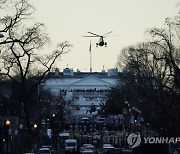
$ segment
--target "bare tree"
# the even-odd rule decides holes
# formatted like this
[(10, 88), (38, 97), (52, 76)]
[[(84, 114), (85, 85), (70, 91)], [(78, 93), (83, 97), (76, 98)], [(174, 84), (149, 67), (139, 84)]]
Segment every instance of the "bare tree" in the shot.
[[(67, 42), (59, 43), (56, 48), (51, 54), (47, 55), (40, 56), (39, 52), (42, 47), (48, 43), (50, 39), (45, 32), (44, 24), (40, 23), (34, 23), (31, 19), (31, 15), (33, 14), (34, 10), (33, 6), (26, 0), (19, 0), (15, 1), (11, 1), (8, 7), (12, 7), (11, 10), (11, 14), (6, 15), (0, 19), (0, 33), (3, 33), (5, 37), (0, 39), (0, 46), (1, 56), (0, 61), (1, 75), (5, 76), (12, 80), (19, 88), (21, 92), (20, 96), (24, 107), (24, 115), (26, 119), (27, 125), (29, 125), (28, 103), (27, 103), (32, 94), (37, 88), (40, 83), (44, 82), (46, 76), (50, 72), (56, 61), (60, 58), (62, 54), (69, 52), (69, 48), (71, 45)], [(29, 88), (27, 88), (26, 81), (29, 76), (32, 75), (32, 69), (36, 68), (38, 73), (39, 79)], [(31, 26), (27, 26), (27, 22), (29, 25)]]
[[(178, 124), (179, 126), (179, 112), (180, 106), (179, 102), (180, 98), (179, 94), (180, 86), (180, 59), (178, 41), (177, 29), (174, 28), (174, 23), (167, 21), (167, 29), (162, 29), (156, 28), (148, 30), (148, 34), (150, 34), (150, 38), (149, 42), (139, 44), (135, 46), (131, 46), (126, 48), (122, 51), (121, 59), (118, 60), (120, 65), (122, 59), (124, 60), (125, 68), (127, 71), (132, 73), (136, 78), (132, 84), (142, 96), (146, 96), (146, 100), (150, 99), (154, 106), (154, 107), (150, 109), (155, 109), (152, 113), (152, 117), (160, 118), (158, 125), (164, 129), (166, 128), (167, 131), (173, 130), (176, 128), (174, 126)], [(161, 126), (160, 123), (164, 123)], [(154, 112), (156, 114), (154, 117)]]

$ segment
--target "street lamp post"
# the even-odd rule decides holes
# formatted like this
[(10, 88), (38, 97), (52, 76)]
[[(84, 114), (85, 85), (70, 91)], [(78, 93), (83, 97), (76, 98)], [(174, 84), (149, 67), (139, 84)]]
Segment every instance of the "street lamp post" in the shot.
[(130, 105), (128, 101), (126, 101), (124, 102), (125, 106), (123, 113), (125, 117), (124, 118), (125, 122), (124, 120), (125, 123), (124, 123), (127, 131), (128, 129), (129, 131), (130, 119), (129, 115), (130, 116), (129, 114), (130, 110)]
[(39, 136), (38, 131), (38, 125), (35, 123), (33, 126), (36, 138), (36, 145), (35, 143), (37, 151), (39, 147), (39, 139), (38, 141), (39, 137), (38, 134)]
[(22, 147), (24, 147), (23, 142), (23, 137), (22, 139), (23, 134), (22, 136), (23, 131), (23, 127), (24, 127), (22, 123), (20, 123), (19, 126), (19, 131), (20, 141), (22, 148), (22, 152), (24, 152), (24, 148)]
[(9, 131), (11, 131), (9, 127), (10, 127), (11, 123), (9, 119), (8, 118), (5, 122), (6, 129), (7, 133), (6, 136), (7, 134), (7, 154), (11, 153), (10, 152), (10, 147), (9, 136), (11, 132)]

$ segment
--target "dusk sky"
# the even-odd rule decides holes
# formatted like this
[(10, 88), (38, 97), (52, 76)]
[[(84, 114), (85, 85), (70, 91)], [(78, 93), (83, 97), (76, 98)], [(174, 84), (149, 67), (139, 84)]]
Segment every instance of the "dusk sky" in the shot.
[[(45, 48), (44, 52), (51, 50), (58, 42), (69, 41), (73, 46), (68, 54), (62, 56), (61, 60), (57, 66), (61, 71), (68, 66), (69, 68), (73, 68), (76, 72), (77, 68), (81, 71), (89, 71), (90, 63), (89, 53), (90, 39), (92, 44), (92, 63), (93, 71), (101, 71), (104, 65), (105, 70), (112, 68), (114, 68), (117, 61), (117, 57), (122, 49), (127, 46), (134, 45), (139, 42), (146, 40), (145, 32), (148, 28), (152, 28), (156, 27), (160, 28), (164, 26), (165, 18), (168, 17), (173, 17), (178, 14), (178, 8), (180, 8), (178, 4), (178, 0), (51, 0), (32, 0), (33, 4), (36, 8), (35, 17), (36, 21), (43, 22), (46, 26), (47, 31), (51, 39), (52, 44), (51, 48), (49, 47)], [(91, 38), (81, 37), (84, 35), (88, 35), (88, 31), (98, 34), (102, 35), (111, 31), (113, 31), (110, 35), (121, 35), (119, 36), (114, 36), (106, 38), (105, 41), (107, 41), (107, 47), (96, 47), (96, 42), (98, 42), (99, 38)]]

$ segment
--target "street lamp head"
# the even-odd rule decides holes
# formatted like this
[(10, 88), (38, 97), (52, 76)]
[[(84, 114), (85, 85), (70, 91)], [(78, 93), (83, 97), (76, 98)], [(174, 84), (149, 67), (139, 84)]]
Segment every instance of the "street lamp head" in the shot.
[(37, 125), (37, 124), (34, 124), (33, 128), (34, 127), (35, 130), (38, 126)]
[(52, 117), (56, 117), (56, 114), (54, 113), (53, 112)]
[(10, 126), (11, 123), (9, 119), (7, 119), (5, 123), (6, 126)]

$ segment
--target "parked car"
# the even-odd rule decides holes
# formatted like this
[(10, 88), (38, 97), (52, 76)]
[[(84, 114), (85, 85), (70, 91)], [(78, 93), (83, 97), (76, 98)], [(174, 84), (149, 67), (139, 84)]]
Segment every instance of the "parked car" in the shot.
[(110, 144), (104, 144), (101, 150), (100, 149), (100, 154), (106, 154), (113, 150), (117, 149)]
[(43, 145), (42, 148), (49, 148), (53, 154), (53, 149), (51, 145)]
[(65, 153), (70, 152), (76, 152), (77, 150), (77, 140), (75, 139), (69, 139), (65, 140)]
[(68, 137), (70, 136), (69, 133), (60, 133), (59, 136), (59, 141), (61, 148), (64, 148), (65, 144), (65, 141), (70, 138)]
[(81, 123), (88, 123), (89, 122), (89, 118), (88, 117), (84, 117), (81, 119)]
[(95, 147), (91, 144), (83, 144), (83, 145), (80, 150), (81, 153), (85, 152), (84, 151), (88, 152), (89, 151), (90, 152), (91, 150), (94, 154), (95, 152)]
[(38, 150), (38, 154), (52, 154), (51, 150), (48, 148), (41, 148)]
[(106, 123), (106, 118), (99, 118), (97, 122), (98, 124), (102, 124)]
[(69, 139), (69, 133), (60, 133), (59, 136), (60, 139), (65, 140)]

